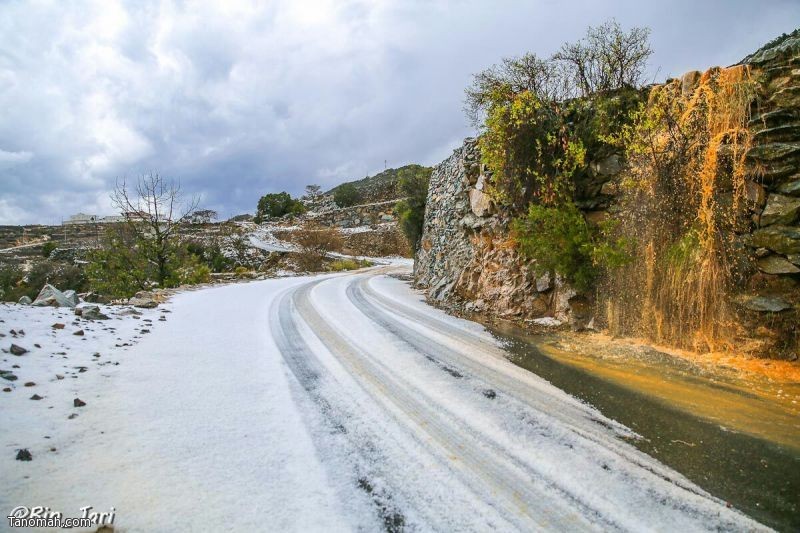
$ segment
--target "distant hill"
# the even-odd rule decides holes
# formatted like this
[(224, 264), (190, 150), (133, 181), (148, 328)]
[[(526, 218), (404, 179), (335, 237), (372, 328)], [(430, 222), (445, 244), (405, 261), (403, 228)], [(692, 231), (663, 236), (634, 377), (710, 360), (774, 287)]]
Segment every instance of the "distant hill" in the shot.
[(335, 191), (347, 183), (352, 183), (358, 189), (362, 196), (362, 203), (369, 203), (385, 201), (396, 199), (401, 197), (397, 190), (397, 183), (400, 176), (404, 173), (414, 173), (422, 171), (430, 171), (429, 167), (414, 164), (410, 164), (394, 169), (388, 169), (378, 174), (355, 181), (350, 182), (346, 182), (335, 187), (325, 193), (326, 196), (332, 196)]

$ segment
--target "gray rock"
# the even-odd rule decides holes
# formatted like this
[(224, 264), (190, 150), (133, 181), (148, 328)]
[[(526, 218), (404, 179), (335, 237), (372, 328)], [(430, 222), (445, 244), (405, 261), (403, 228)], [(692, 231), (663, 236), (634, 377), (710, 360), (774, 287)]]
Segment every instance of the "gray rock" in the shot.
[(70, 301), (73, 303), (73, 306), (77, 306), (79, 302), (79, 300), (78, 296), (74, 290), (65, 290), (67, 291), (63, 291), (64, 296)]
[(470, 189), (468, 194), (469, 198), (470, 206), (472, 213), (479, 217), (484, 217), (489, 214), (491, 203), (490, 197), (480, 189)]
[(99, 307), (95, 305), (86, 305), (81, 308), (76, 308), (76, 315), (80, 311), (80, 316), (85, 319), (90, 320), (106, 320), (110, 318), (101, 312)]
[(687, 96), (691, 94), (697, 86), (702, 75), (700, 71), (694, 70), (685, 73), (681, 78), (681, 92), (683, 96)]
[(32, 456), (31, 452), (27, 449), (19, 449), (16, 456), (16, 460), (21, 461), (32, 461)]
[(784, 257), (777, 255), (769, 255), (769, 256), (758, 259), (757, 264), (759, 269), (764, 272), (770, 274), (791, 274), (800, 273), (800, 269)]
[(28, 350), (22, 347), (12, 343), (9, 350), (11, 354), (17, 356), (21, 356), (28, 352)]
[(760, 312), (779, 312), (791, 309), (793, 306), (783, 298), (776, 296), (762, 296), (742, 295), (735, 299), (736, 303), (749, 310)]
[(68, 297), (63, 293), (50, 284), (46, 284), (41, 290), (31, 305), (35, 306), (64, 307), (68, 307), (72, 308), (76, 305), (70, 297)]
[(616, 154), (612, 154), (604, 159), (590, 163), (590, 168), (595, 175), (605, 176), (607, 177), (616, 175), (620, 173), (623, 167), (620, 155)]
[(793, 197), (775, 194), (770, 194), (767, 200), (766, 206), (761, 214), (760, 223), (762, 227), (776, 224), (787, 225), (791, 225), (797, 220), (800, 215), (800, 198)]
[(783, 184), (777, 189), (780, 193), (792, 196), (800, 196), (800, 179), (795, 180)]
[(546, 274), (541, 276), (536, 279), (536, 290), (540, 293), (547, 292), (552, 289), (552, 282), (550, 274)]
[(23, 305), (31, 305), (32, 301), (31, 298), (26, 295), (24, 295), (18, 300), (18, 304)]
[(800, 265), (800, 254), (792, 254), (787, 256), (787, 259), (792, 263), (796, 265)]
[(140, 308), (154, 308), (158, 306), (159, 302), (151, 298), (146, 298), (138, 297), (134, 296), (128, 300), (128, 304)]

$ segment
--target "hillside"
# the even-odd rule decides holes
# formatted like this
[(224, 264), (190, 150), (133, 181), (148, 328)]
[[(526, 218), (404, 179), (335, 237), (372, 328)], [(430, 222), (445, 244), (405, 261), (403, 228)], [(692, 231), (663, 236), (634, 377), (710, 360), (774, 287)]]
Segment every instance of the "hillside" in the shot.
[(343, 183), (331, 189), (324, 194), (331, 197), (343, 186), (349, 184), (353, 184), (361, 195), (363, 203), (372, 203), (397, 199), (401, 196), (397, 190), (397, 184), (400, 176), (404, 173), (414, 173), (430, 169), (427, 167), (415, 164), (410, 164), (397, 168), (388, 169), (373, 176), (369, 176), (362, 179)]

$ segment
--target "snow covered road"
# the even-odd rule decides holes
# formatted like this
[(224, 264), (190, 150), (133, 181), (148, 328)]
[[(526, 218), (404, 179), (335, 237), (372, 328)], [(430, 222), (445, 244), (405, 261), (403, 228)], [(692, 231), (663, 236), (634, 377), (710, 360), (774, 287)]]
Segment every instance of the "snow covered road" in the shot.
[(758, 525), (627, 443), (634, 433), (505, 359), (501, 345), (478, 325), (449, 316), (426, 305), (407, 284), (388, 275), (408, 268), (394, 265), (349, 274), (271, 280), (184, 293), (172, 298), (169, 320), (120, 357), (121, 370), (110, 379), (97, 380), (88, 409), (61, 430), (48, 429), (58, 443), (59, 454), (40, 454), (33, 445), (34, 462), (9, 461), (12, 428), (5, 404), (0, 404), (5, 453), (0, 472), (4, 481), (0, 501), (3, 511), (18, 505), (45, 505), (71, 516), (82, 506), (115, 507), (117, 531), (210, 531), (245, 528), (261, 531), (463, 531), (604, 530), (651, 531), (762, 530)]

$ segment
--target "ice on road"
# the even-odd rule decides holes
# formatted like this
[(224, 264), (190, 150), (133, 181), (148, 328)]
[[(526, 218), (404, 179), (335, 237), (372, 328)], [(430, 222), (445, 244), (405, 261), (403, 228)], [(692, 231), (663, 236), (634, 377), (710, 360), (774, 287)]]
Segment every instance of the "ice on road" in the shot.
[(18, 505), (45, 505), (72, 517), (80, 507), (115, 508), (118, 531), (212, 531), (245, 528), (257, 531), (607, 531), (704, 531), (765, 529), (629, 444), (633, 432), (507, 360), (500, 345), (478, 325), (449, 316), (426, 305), (407, 283), (388, 275), (408, 269), (394, 264), (349, 274), (271, 280), (182, 293), (171, 299), (169, 321), (120, 356), (120, 371), (93, 384), (90, 406), (63, 429), (47, 429), (57, 441), (58, 453), (40, 453), (33, 443), (34, 462), (11, 461), (12, 447), (26, 445), (13, 432), (35, 435), (35, 412), (24, 424), (19, 410), (40, 409), (39, 402), (17, 403), (14, 414), (0, 402), (4, 450), (0, 503), (4, 511)]

